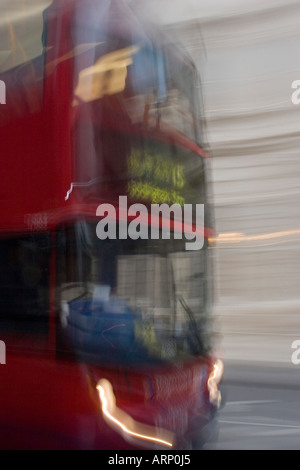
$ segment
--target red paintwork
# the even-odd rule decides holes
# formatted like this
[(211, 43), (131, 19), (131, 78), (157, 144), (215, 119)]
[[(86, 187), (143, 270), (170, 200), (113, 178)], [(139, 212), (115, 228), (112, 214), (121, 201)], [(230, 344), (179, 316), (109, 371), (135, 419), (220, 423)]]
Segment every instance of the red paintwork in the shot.
[(187, 364), (181, 369), (169, 367), (159, 371), (154, 369), (147, 371), (114, 370), (81, 364), (74, 361), (58, 360), (46, 354), (39, 356), (10, 353), (8, 347), (7, 364), (0, 367), (0, 449), (125, 449), (144, 448), (129, 443), (111, 430), (103, 420), (95, 385), (100, 378), (108, 378), (113, 386), (118, 406), (138, 421), (152, 425), (157, 424), (176, 433), (180, 442), (187, 429), (188, 418), (207, 414), (206, 379), (210, 364), (202, 361)]

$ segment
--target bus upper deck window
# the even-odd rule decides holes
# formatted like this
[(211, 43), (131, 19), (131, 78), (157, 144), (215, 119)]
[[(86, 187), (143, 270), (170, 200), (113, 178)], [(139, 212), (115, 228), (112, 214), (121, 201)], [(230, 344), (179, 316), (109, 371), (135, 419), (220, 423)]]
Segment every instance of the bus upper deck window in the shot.
[(39, 111), (41, 106), (43, 75), (43, 49), (44, 19), (43, 14), (46, 9), (52, 2), (49, 0), (41, 0), (33, 4), (27, 0), (12, 0), (10, 1), (2, 1), (0, 7), (0, 79), (5, 83), (7, 97), (5, 110), (1, 109), (1, 115), (6, 117), (10, 116), (9, 111), (21, 116), (28, 112), (33, 113)]

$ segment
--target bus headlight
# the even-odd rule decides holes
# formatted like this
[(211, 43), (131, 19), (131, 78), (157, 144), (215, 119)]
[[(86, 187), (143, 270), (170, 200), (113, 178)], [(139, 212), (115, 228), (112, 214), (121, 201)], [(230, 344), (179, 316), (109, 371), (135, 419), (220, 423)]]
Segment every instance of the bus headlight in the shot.
[(213, 367), (213, 368), (210, 373), (207, 380), (207, 384), (209, 393), (209, 397), (210, 403), (216, 406), (219, 408), (221, 404), (221, 393), (219, 389), (218, 390), (218, 386), (223, 376), (224, 366), (222, 361), (218, 359), (214, 362)]
[(105, 379), (101, 379), (98, 383), (96, 387), (99, 395), (103, 417), (107, 424), (120, 434), (121, 434), (124, 439), (130, 442), (138, 441), (140, 445), (142, 440), (145, 447), (151, 447), (155, 444), (164, 448), (172, 448), (175, 440), (175, 436), (172, 432), (139, 422), (135, 420), (124, 411), (117, 407), (116, 400), (111, 383)]

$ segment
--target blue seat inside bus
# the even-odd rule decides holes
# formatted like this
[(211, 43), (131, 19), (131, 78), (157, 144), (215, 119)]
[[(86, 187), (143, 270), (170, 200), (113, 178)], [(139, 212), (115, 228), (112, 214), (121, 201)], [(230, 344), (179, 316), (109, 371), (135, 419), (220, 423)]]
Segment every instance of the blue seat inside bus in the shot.
[(118, 299), (111, 299), (106, 301), (94, 300), (74, 300), (69, 303), (68, 329), (74, 344), (85, 349), (94, 350), (102, 349), (117, 350), (128, 350), (134, 343), (134, 316), (132, 310), (122, 301)]

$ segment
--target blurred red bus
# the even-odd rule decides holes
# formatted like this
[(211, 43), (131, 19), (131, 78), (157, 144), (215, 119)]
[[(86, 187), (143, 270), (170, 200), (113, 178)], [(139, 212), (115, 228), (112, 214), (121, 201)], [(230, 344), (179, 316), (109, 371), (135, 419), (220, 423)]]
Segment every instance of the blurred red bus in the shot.
[[(201, 144), (198, 78), (193, 62), (176, 46), (170, 44), (158, 29), (150, 27), (124, 1), (90, 0), (38, 1), (21, 12), (25, 2), (15, 0), (3, 5), (6, 14), (0, 24), (0, 78), (6, 85), (6, 104), (0, 106), (0, 136), (2, 163), (0, 238), (0, 338), (6, 345), (6, 364), (0, 368), (0, 447), (5, 449), (198, 449), (206, 439), (220, 403), (219, 383), (222, 375), (222, 362), (214, 358), (211, 339), (212, 273), (208, 238), (213, 234), (206, 182), (208, 157)], [(187, 250), (184, 239), (173, 234), (182, 224), (172, 219), (169, 240), (162, 236), (163, 215), (157, 222), (159, 237), (144, 236), (155, 222), (139, 219), (140, 236), (133, 239), (124, 235), (125, 220), (118, 205), (119, 196), (126, 196), (129, 204), (140, 203), (149, 208), (154, 204), (205, 205), (204, 239), (202, 250)], [(122, 236), (100, 240), (97, 234), (97, 207), (105, 203), (116, 209), (116, 231), (122, 226)], [(190, 227), (190, 240), (196, 228), (194, 219)]]

